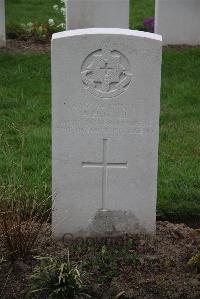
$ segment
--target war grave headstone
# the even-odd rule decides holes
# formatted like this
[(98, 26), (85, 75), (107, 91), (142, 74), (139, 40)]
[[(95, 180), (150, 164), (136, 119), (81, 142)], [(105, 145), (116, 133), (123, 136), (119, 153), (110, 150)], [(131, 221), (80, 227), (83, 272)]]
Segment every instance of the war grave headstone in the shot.
[(152, 234), (155, 230), (156, 213), (157, 168), (158, 154), (160, 89), (162, 36), (146, 32), (123, 29), (92, 28), (88, 29), (72, 30), (54, 34), (52, 40), (52, 107), (53, 137), (52, 141), (53, 185), (53, 234), (58, 239), (68, 235), (75, 237), (115, 236), (127, 233), (133, 234), (140, 233)]
[(0, 48), (5, 46), (6, 42), (5, 31), (5, 5), (4, 0), (0, 0)]
[(67, 7), (66, 22), (68, 30), (73, 29), (87, 28), (98, 27), (106, 27), (129, 28), (129, 0), (67, 0)]
[(196, 45), (200, 44), (200, 0), (156, 0), (155, 25), (155, 32), (162, 35), (163, 39), (163, 44), (167, 45), (168, 44), (174, 45), (175, 44), (181, 44)]

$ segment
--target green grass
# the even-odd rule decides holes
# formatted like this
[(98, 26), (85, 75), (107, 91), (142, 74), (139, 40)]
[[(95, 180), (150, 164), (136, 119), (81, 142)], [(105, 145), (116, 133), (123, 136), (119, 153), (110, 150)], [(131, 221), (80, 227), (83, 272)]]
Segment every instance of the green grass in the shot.
[(133, 29), (141, 30), (144, 27), (143, 24), (144, 19), (150, 17), (154, 16), (155, 4), (155, 0), (130, 0), (130, 28)]
[(6, 23), (7, 31), (9, 31), (18, 26), (22, 23), (26, 23), (30, 22), (37, 23), (47, 23), (50, 18), (52, 18), (60, 23), (64, 21), (63, 20), (62, 16), (57, 14), (53, 9), (53, 5), (58, 4), (61, 2), (58, 0), (6, 0)]
[(189, 48), (178, 52), (172, 49), (165, 50), (164, 55), (162, 78), (161, 111), (160, 130), (159, 178), (158, 183), (158, 193), (159, 203), (158, 207), (161, 212), (165, 214), (175, 213), (177, 215), (184, 214), (185, 218), (193, 213), (199, 214), (200, 210), (200, 116), (200, 103), (199, 99), (200, 89), (200, 83), (199, 79), (200, 73), (200, 49)]
[(0, 53), (0, 68), (1, 72), (0, 77), (1, 84), (0, 91), (0, 172), (3, 176), (5, 181), (18, 186), (23, 185), (25, 189), (30, 193), (34, 193), (36, 189), (37, 194), (45, 199), (50, 192), (50, 114), (51, 107), (50, 102), (50, 56), (43, 54), (29, 55)]
[[(56, 14), (52, 7), (53, 5), (61, 3), (58, 0), (6, 0), (6, 19), (7, 31), (11, 30), (13, 27), (18, 25), (22, 23), (35, 22), (43, 23), (47, 23), (48, 19), (52, 18), (58, 21), (59, 23), (63, 21), (61, 17)], [(138, 29), (143, 27), (143, 21), (144, 19), (154, 15), (154, 0), (130, 0), (130, 28)]]
[[(17, 54), (0, 52), (0, 59), (0, 173), (7, 185), (15, 181), (16, 186), (22, 185), (31, 197), (34, 191), (41, 200), (45, 198), (51, 194), (51, 132), (50, 125), (51, 121), (50, 86), (50, 56), (46, 54)], [(179, 51), (172, 49), (164, 50), (162, 77), (160, 134), (158, 189), (158, 213), (167, 216), (173, 215), (185, 217), (200, 213), (200, 140), (199, 136), (200, 128), (200, 103), (199, 99), (200, 89), (200, 48), (192, 48)]]

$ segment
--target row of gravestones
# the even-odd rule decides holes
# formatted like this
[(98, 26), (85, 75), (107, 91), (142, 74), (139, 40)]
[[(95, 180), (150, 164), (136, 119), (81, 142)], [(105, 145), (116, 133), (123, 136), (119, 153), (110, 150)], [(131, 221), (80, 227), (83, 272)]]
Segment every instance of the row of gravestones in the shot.
[[(187, 44), (194, 45), (200, 43), (200, 0), (156, 0), (155, 25), (155, 33), (163, 35), (163, 44)], [(129, 12), (129, 0), (120, 0), (116, 1), (108, 0), (67, 0), (67, 25), (68, 29), (86, 28), (95, 27), (111, 27), (128, 28)], [(0, 0), (0, 47), (5, 46), (5, 15), (4, 0)]]
[[(164, 44), (186, 44), (195, 45), (200, 43), (200, 0), (155, 0), (155, 33), (162, 35)], [(67, 21), (66, 19), (68, 29), (86, 28), (95, 27), (109, 27), (128, 28), (129, 24), (129, 0), (120, 0), (116, 1), (108, 0), (103, 1), (95, 0), (67, 0), (68, 6)]]

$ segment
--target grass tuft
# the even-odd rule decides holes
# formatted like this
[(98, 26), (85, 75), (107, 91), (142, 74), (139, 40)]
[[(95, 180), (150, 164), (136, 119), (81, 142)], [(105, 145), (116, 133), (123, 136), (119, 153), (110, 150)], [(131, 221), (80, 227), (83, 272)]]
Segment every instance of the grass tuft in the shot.
[(200, 251), (198, 252), (190, 258), (188, 262), (188, 266), (193, 267), (191, 268), (198, 270), (196, 271), (200, 272)]
[(18, 200), (12, 203), (9, 209), (7, 204), (5, 209), (0, 209), (1, 222), (0, 220), (2, 238), (7, 254), (7, 258), (12, 261), (19, 260), (23, 260), (27, 258), (31, 253), (36, 243), (39, 236), (45, 225), (45, 220), (47, 221), (50, 215), (49, 211), (41, 212), (41, 204), (31, 201), (31, 202), (24, 199), (23, 202)]
[(67, 260), (60, 260), (49, 257), (37, 257), (40, 263), (34, 268), (33, 273), (30, 278), (29, 287), (29, 291), (28, 293), (31, 298), (34, 294), (34, 298), (66, 298), (70, 299), (81, 298), (92, 298), (85, 293), (86, 286), (84, 284), (82, 280), (83, 274), (77, 266), (77, 265), (72, 264), (69, 258), (69, 250), (68, 252)]

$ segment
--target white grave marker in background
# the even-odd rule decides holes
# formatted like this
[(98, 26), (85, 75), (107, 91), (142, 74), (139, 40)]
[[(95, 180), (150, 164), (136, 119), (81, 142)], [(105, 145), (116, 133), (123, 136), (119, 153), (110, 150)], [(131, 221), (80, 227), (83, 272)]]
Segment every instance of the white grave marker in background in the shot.
[(161, 37), (154, 34), (123, 29), (89, 29), (73, 30), (54, 34), (52, 40), (52, 74), (53, 136), (53, 195), (54, 199), (53, 214), (53, 231), (55, 237), (62, 238), (66, 233), (75, 236), (113, 236), (128, 233), (153, 233), (155, 229), (156, 210), (157, 166), (159, 127), (160, 80), (161, 64)]
[(122, 28), (129, 28), (129, 0), (67, 0), (67, 12), (66, 17), (67, 29), (93, 28), (94, 27), (106, 27), (115, 28), (113, 27)]
[(4, 0), (0, 0), (0, 47), (4, 47), (6, 43), (5, 32), (5, 7)]
[(156, 0), (155, 28), (155, 32), (162, 35), (163, 39), (163, 44), (182, 44), (195, 45), (200, 44), (200, 0)]

